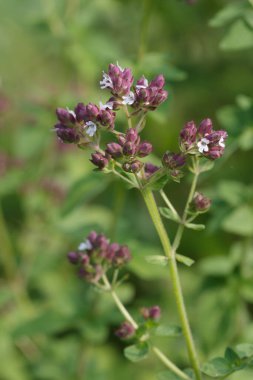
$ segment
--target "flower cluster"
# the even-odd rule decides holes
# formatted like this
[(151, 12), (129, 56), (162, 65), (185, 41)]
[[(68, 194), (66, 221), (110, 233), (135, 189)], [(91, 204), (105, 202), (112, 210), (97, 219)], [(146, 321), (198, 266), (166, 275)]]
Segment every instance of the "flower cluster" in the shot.
[(123, 162), (122, 167), (126, 172), (136, 173), (143, 167), (143, 163), (136, 158), (142, 158), (148, 156), (153, 150), (152, 144), (147, 141), (141, 141), (137, 131), (135, 128), (129, 128), (125, 134), (118, 135), (118, 143), (114, 142), (108, 143), (105, 151), (108, 158), (118, 159), (122, 159)]
[(200, 156), (204, 156), (210, 159), (214, 160), (221, 157), (223, 155), (225, 146), (225, 141), (227, 137), (226, 131), (220, 130), (217, 131), (213, 130), (213, 125), (211, 119), (206, 118), (200, 124), (198, 129), (193, 121), (186, 123), (184, 127), (180, 133), (180, 140), (181, 150), (185, 153), (196, 154)]
[(86, 240), (80, 244), (77, 251), (68, 252), (68, 260), (73, 264), (78, 266), (78, 273), (80, 277), (85, 279), (88, 282), (94, 283), (98, 282), (104, 273), (111, 267), (117, 268), (121, 267), (131, 259), (131, 254), (127, 246), (116, 243), (110, 243), (108, 239), (102, 234), (98, 234), (93, 230), (88, 236)]
[(90, 103), (87, 106), (82, 103), (78, 103), (74, 111), (57, 107), (56, 113), (58, 118), (58, 122), (54, 128), (58, 137), (59, 137), (62, 142), (88, 145), (92, 146), (93, 138), (100, 128), (114, 129), (115, 112), (112, 111), (112, 106), (110, 103), (103, 105), (101, 102), (99, 108), (97, 105)]
[(113, 97), (109, 100), (114, 103), (114, 110), (121, 105), (129, 105), (138, 110), (154, 110), (167, 99), (168, 94), (166, 90), (164, 90), (165, 81), (163, 75), (159, 75), (153, 80), (149, 84), (147, 79), (143, 76), (138, 80), (135, 86), (133, 86), (134, 79), (131, 70), (128, 68), (123, 69), (118, 65), (109, 64), (108, 73), (103, 72), (103, 77), (100, 83), (102, 89), (109, 89)]
[(176, 181), (180, 179), (183, 175), (182, 171), (180, 169), (185, 165), (186, 161), (185, 155), (184, 155), (180, 153), (175, 153), (167, 151), (163, 156), (162, 161), (163, 165), (167, 170), (168, 168), (169, 173), (174, 180)]
[[(152, 152), (153, 148), (151, 143), (140, 138), (140, 133), (145, 125), (145, 118), (148, 111), (153, 111), (166, 100), (168, 93), (164, 88), (165, 82), (163, 75), (159, 75), (150, 82), (143, 76), (134, 83), (134, 78), (132, 72), (129, 68), (123, 68), (118, 64), (110, 64), (107, 72), (103, 72), (103, 77), (100, 83), (101, 88), (110, 90), (110, 97), (106, 103), (97, 105), (92, 103), (85, 105), (79, 102), (74, 110), (59, 108), (56, 111), (58, 122), (55, 126), (56, 133), (62, 142), (77, 144), (80, 148), (89, 147), (93, 150), (90, 160), (98, 170), (104, 170), (116, 172), (129, 180), (131, 173), (138, 174), (139, 180), (153, 183), (160, 180), (169, 177), (178, 182), (183, 175), (182, 169), (186, 162), (187, 155), (215, 160), (223, 155), (227, 133), (222, 130), (215, 131), (211, 120), (207, 118), (201, 121), (198, 128), (193, 121), (186, 123), (180, 133), (180, 154), (168, 151), (163, 154), (161, 168), (150, 163), (144, 163), (141, 159), (146, 157)], [(124, 132), (118, 131), (115, 127), (115, 120), (117, 111), (123, 108), (129, 121), (132, 116), (141, 118), (132, 128), (132, 119), (129, 123), (129, 128)], [(114, 141), (106, 139), (107, 143), (105, 147), (101, 138), (101, 130), (105, 130), (115, 136)], [(127, 106), (133, 108), (130, 114)]]

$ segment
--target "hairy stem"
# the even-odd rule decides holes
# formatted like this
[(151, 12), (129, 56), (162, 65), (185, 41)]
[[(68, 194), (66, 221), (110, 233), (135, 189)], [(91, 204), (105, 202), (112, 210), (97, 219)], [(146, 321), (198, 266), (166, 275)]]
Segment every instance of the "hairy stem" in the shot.
[[(138, 324), (136, 322), (125, 307), (111, 285), (106, 275), (102, 275), (104, 276), (102, 278), (107, 289), (109, 290), (114, 301), (119, 310), (126, 320), (131, 323), (134, 328), (136, 329), (138, 328)], [(157, 357), (162, 361), (165, 366), (180, 377), (185, 380), (190, 380), (189, 376), (183, 372), (171, 361), (160, 351), (160, 349), (155, 346), (152, 346), (152, 350)]]
[(196, 351), (190, 327), (186, 310), (180, 281), (174, 249), (172, 249), (171, 245), (160, 215), (158, 209), (155, 199), (151, 190), (147, 188), (141, 190), (141, 192), (152, 220), (156, 229), (163, 247), (165, 254), (169, 260), (168, 262), (174, 294), (177, 306), (179, 316), (181, 321), (183, 332), (185, 339), (187, 347), (189, 357), (196, 376), (196, 380), (201, 380), (201, 375)]

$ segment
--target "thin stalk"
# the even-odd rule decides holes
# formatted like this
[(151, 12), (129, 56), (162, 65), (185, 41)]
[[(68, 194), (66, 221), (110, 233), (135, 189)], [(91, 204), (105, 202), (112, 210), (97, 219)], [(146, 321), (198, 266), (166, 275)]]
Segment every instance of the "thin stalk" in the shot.
[(129, 113), (127, 105), (124, 106), (124, 111), (126, 115), (128, 123), (128, 127), (131, 128), (132, 128), (132, 124), (131, 115)]
[(177, 306), (178, 312), (180, 318), (189, 356), (190, 361), (195, 373), (196, 380), (201, 380), (201, 375), (196, 351), (189, 323), (184, 301), (180, 280), (175, 256), (175, 252), (172, 248), (160, 215), (158, 209), (157, 205), (152, 192), (150, 189), (146, 188), (141, 191), (143, 197), (150, 215), (158, 234), (162, 244), (165, 254), (169, 260), (168, 262), (174, 294)]
[(179, 216), (176, 210), (168, 198), (163, 190), (160, 190), (160, 194), (164, 201), (168, 207), (172, 212), (172, 213), (178, 217), (179, 217)]
[(128, 183), (135, 187), (137, 185), (129, 179), (124, 176), (115, 170), (112, 170), (112, 173), (119, 177)]
[[(102, 278), (106, 287), (110, 292), (114, 301), (118, 308), (121, 313), (128, 322), (130, 322), (135, 329), (138, 329), (138, 325), (122, 303), (116, 292), (113, 289), (106, 275), (104, 274)], [(160, 359), (163, 364), (173, 372), (183, 379), (186, 380), (190, 380), (189, 376), (183, 372), (171, 361), (164, 355), (160, 349), (155, 346), (152, 346), (152, 350), (156, 356)]]
[(177, 366), (173, 365), (175, 364), (171, 362), (158, 348), (154, 346), (152, 349), (155, 354), (161, 361), (167, 367), (183, 379), (187, 380), (188, 378), (189, 380), (189, 376), (180, 370), (179, 370)]
[(199, 175), (200, 174), (199, 169), (199, 163), (198, 158), (194, 164), (194, 170), (195, 168), (194, 176), (190, 189), (188, 197), (186, 203), (183, 213), (182, 220), (183, 223), (179, 225), (174, 239), (172, 247), (174, 252), (177, 250), (180, 244), (184, 230), (187, 217), (189, 209), (189, 206), (194, 196), (194, 195), (196, 188)]

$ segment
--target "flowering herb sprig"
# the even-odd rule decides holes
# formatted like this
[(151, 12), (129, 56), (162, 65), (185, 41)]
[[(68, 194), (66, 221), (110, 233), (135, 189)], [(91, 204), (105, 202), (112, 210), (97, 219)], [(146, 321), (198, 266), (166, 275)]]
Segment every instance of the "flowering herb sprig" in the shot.
[[(197, 127), (194, 121), (187, 122), (180, 131), (178, 153), (168, 150), (164, 153), (158, 166), (146, 159), (153, 150), (152, 143), (141, 138), (141, 132), (145, 126), (147, 114), (154, 111), (167, 99), (168, 93), (165, 89), (165, 81), (163, 75), (159, 75), (150, 81), (143, 76), (135, 81), (131, 69), (122, 67), (118, 64), (110, 64), (107, 72), (103, 72), (100, 83), (101, 89), (110, 93), (106, 103), (84, 105), (80, 102), (73, 110), (57, 108), (58, 122), (55, 126), (56, 134), (62, 142), (74, 144), (83, 149), (89, 147), (92, 151), (90, 160), (99, 172), (114, 174), (133, 187), (139, 190), (144, 200), (164, 250), (164, 256), (152, 256), (153, 263), (168, 265), (173, 290), (181, 326), (178, 329), (159, 327), (160, 310), (159, 306), (143, 307), (140, 311), (141, 320), (137, 323), (124, 306), (114, 290), (123, 281), (119, 277), (120, 269), (128, 263), (132, 256), (127, 246), (112, 243), (103, 235), (92, 231), (76, 251), (68, 253), (68, 260), (77, 267), (79, 276), (94, 286), (111, 293), (113, 299), (125, 319), (116, 331), (117, 336), (125, 340), (131, 340), (134, 344), (125, 349), (125, 356), (134, 362), (147, 356), (150, 349), (179, 379), (191, 380), (189, 372), (181, 370), (156, 347), (152, 344), (152, 333), (162, 331), (162, 335), (170, 336), (171, 332), (183, 333), (191, 365), (195, 380), (202, 380), (202, 374), (185, 306), (178, 270), (178, 261), (189, 266), (193, 263), (193, 259), (177, 254), (185, 228), (200, 230), (206, 226), (192, 223), (197, 216), (207, 211), (211, 205), (211, 200), (197, 190), (197, 184), (200, 174), (212, 167), (211, 163), (223, 156), (227, 137), (226, 131), (214, 129), (211, 119), (205, 118)], [(190, 188), (183, 213), (177, 211), (163, 189), (168, 180), (173, 180), (179, 183), (187, 169), (193, 174)], [(173, 241), (169, 238), (161, 216), (172, 220), (179, 225)], [(118, 130), (116, 125), (117, 113), (122, 111), (126, 114), (127, 126), (124, 130)], [(158, 190), (166, 207), (158, 207), (153, 192)], [(103, 140), (104, 133), (111, 134), (111, 140), (105, 144)]]

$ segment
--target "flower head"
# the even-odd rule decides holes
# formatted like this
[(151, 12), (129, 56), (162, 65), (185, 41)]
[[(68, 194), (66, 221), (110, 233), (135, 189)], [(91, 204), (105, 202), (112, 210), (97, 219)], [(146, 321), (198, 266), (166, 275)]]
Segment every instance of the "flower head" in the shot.
[[(101, 81), (100, 80), (100, 85), (102, 89), (109, 89), (114, 96), (119, 97), (125, 97), (129, 95), (131, 87), (133, 83), (133, 76), (131, 70), (128, 68), (124, 68), (124, 69), (119, 66), (119, 64), (113, 65), (115, 64), (110, 64), (108, 69), (108, 73), (103, 72), (103, 77)], [(128, 103), (123, 103), (126, 104), (130, 104)]]
[(135, 334), (135, 329), (131, 323), (127, 321), (126, 321), (122, 323), (119, 328), (115, 331), (115, 335), (121, 339), (128, 339), (134, 336)]
[(205, 197), (202, 193), (198, 192), (196, 192), (193, 199), (192, 203), (191, 207), (192, 206), (193, 211), (201, 212), (201, 213), (205, 212), (210, 208), (211, 204), (211, 200), (207, 197)]
[(193, 121), (187, 123), (181, 131), (180, 134), (180, 143), (182, 151), (186, 153), (197, 154), (214, 160), (222, 156), (224, 152), (225, 146), (225, 141), (227, 137), (227, 133), (223, 130), (215, 131), (213, 128), (212, 120), (208, 118), (203, 120), (202, 120), (198, 128)]
[(101, 276), (110, 268), (118, 268), (128, 263), (131, 258), (131, 254), (128, 247), (125, 245), (121, 245), (117, 243), (110, 243), (105, 235), (92, 231), (79, 245), (77, 250), (69, 252), (67, 256), (70, 263), (76, 265), (78, 268), (78, 275), (82, 278), (89, 282), (95, 283), (100, 280)]

